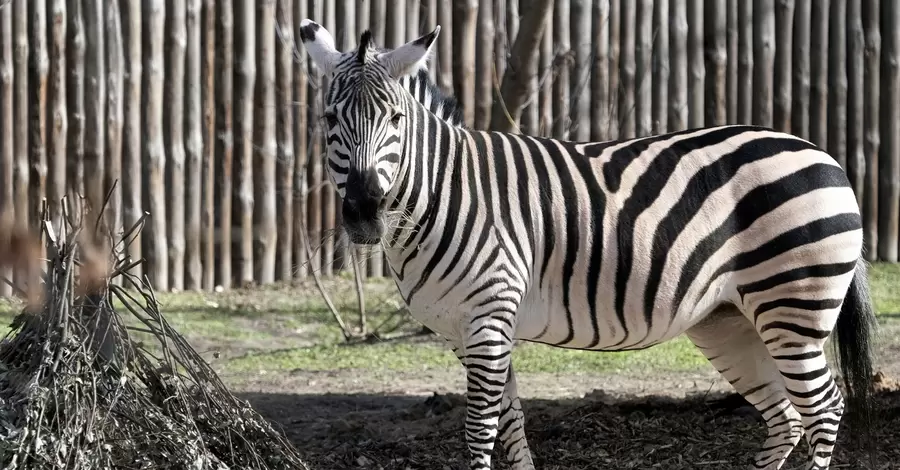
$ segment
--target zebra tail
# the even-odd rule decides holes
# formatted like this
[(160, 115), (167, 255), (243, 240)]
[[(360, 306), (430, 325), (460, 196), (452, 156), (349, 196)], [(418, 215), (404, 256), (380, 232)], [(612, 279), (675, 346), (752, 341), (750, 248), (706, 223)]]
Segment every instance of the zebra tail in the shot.
[(862, 442), (869, 454), (870, 460), (874, 458), (874, 446), (870, 436), (873, 416), (872, 412), (874, 344), (877, 322), (873, 305), (870, 295), (866, 261), (860, 256), (850, 287), (842, 305), (835, 329), (836, 334), (832, 342), (839, 369), (844, 381), (849, 422), (852, 428), (853, 438), (861, 438), (857, 443)]

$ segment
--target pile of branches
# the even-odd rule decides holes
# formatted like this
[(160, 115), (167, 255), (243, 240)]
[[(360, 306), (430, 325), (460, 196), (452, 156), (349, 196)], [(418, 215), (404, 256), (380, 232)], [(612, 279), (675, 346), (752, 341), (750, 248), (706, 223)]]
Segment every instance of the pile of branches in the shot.
[(291, 445), (244, 401), (232, 396), (211, 368), (163, 318), (149, 281), (129, 273), (139, 262), (125, 256), (126, 248), (143, 226), (143, 219), (115, 242), (101, 231), (101, 224), (88, 220), (87, 211), (74, 209), (68, 198), (55, 222), (44, 209), (40, 233), (30, 234), (4, 223), (0, 228), (0, 263), (23, 265), (34, 259), (32, 286), (19, 292), (28, 300), (0, 345), (0, 466), (7, 469), (183, 468), (188, 469), (307, 469)]

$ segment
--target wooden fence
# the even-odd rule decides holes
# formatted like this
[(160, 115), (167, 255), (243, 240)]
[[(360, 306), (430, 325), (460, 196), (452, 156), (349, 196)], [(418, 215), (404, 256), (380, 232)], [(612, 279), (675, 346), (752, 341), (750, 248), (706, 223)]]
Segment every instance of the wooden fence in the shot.
[[(339, 206), (323, 166), (320, 81), (298, 41), (299, 20), (312, 17), (334, 33), (340, 49), (353, 48), (363, 28), (370, 27), (377, 43), (391, 48), (442, 25), (432, 76), (443, 89), (454, 92), (464, 105), (466, 122), (478, 128), (503, 127), (503, 103), (514, 103), (512, 116), (523, 132), (579, 140), (630, 137), (719, 123), (754, 123), (786, 130), (824, 146), (847, 170), (863, 208), (868, 258), (897, 262), (900, 189), (900, 4), (875, 0), (568, 0), (401, 0), (400, 5), (386, 0), (13, 0), (0, 11), (0, 211), (32, 225), (43, 198), (58, 212), (60, 198), (74, 190), (99, 207), (116, 181), (107, 218), (118, 232), (150, 213), (142, 239), (132, 245), (130, 256), (147, 258), (147, 273), (158, 289), (207, 289), (304, 277), (314, 270), (326, 276), (346, 267), (347, 248), (341, 239)], [(506, 81), (519, 82), (524, 93), (497, 99), (505, 71), (516, 68)], [(385, 275), (386, 265), (377, 253), (363, 264), (368, 276)], [(511, 52), (536, 50), (533, 62)], [(302, 243), (308, 233), (311, 251)]]

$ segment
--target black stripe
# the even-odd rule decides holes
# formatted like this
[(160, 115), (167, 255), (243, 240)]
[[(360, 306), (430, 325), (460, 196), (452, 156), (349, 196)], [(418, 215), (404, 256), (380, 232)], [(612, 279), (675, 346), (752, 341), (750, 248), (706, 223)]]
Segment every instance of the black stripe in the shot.
[(850, 272), (855, 269), (857, 262), (852, 261), (845, 263), (837, 263), (821, 264), (806, 266), (802, 266), (778, 273), (767, 278), (738, 286), (737, 290), (740, 295), (742, 300), (748, 294), (766, 291), (781, 285), (811, 278), (818, 278), (836, 276), (842, 275)]
[(754, 323), (758, 320), (759, 316), (769, 311), (777, 309), (791, 309), (813, 311), (821, 311), (835, 309), (841, 306), (843, 299), (811, 299), (789, 298), (782, 298), (776, 300), (765, 302), (759, 305), (754, 313)]

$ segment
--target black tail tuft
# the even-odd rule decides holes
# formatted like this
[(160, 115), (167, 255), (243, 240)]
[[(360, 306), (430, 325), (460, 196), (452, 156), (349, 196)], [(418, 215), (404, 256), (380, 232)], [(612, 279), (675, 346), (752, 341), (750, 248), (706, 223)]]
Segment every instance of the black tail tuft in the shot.
[(832, 343), (845, 386), (845, 399), (849, 413), (847, 417), (855, 438), (860, 438), (872, 457), (873, 448), (870, 436), (873, 415), (872, 411), (874, 344), (877, 323), (869, 289), (866, 261), (860, 258), (852, 281), (845, 298), (838, 318)]

